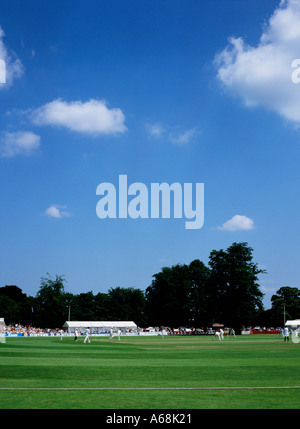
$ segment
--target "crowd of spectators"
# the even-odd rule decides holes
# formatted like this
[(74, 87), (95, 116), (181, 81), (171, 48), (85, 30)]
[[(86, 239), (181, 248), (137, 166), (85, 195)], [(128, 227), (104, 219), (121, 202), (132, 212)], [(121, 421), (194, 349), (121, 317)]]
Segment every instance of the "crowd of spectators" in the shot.
[[(8, 326), (4, 324), (0, 324), (0, 333), (5, 334), (12, 335), (21, 334), (25, 336), (36, 335), (57, 335), (62, 333), (67, 334), (67, 332), (62, 332), (61, 328), (52, 329), (46, 328), (39, 328), (33, 327), (29, 325), (24, 326), (20, 324), (13, 324)], [(139, 334), (143, 333), (156, 334), (160, 334), (163, 332), (167, 335), (193, 335), (214, 334), (215, 330), (208, 328), (204, 329), (190, 328), (184, 328), (180, 327), (176, 329), (172, 329), (168, 327), (164, 328), (160, 327), (150, 327), (146, 328), (138, 328), (135, 332)], [(282, 328), (259, 328), (261, 329), (253, 328), (244, 328), (243, 332), (249, 331), (249, 333), (278, 333), (282, 332)], [(231, 328), (224, 328), (224, 333), (230, 333)], [(134, 333), (131, 329), (126, 331), (126, 333)]]
[(59, 329), (49, 329), (35, 328), (29, 325), (24, 326), (20, 324), (13, 324), (8, 326), (4, 325), (0, 327), (0, 331), (1, 333), (14, 334), (22, 334), (26, 336), (26, 335), (35, 334), (35, 335), (40, 334), (54, 334), (58, 333)]

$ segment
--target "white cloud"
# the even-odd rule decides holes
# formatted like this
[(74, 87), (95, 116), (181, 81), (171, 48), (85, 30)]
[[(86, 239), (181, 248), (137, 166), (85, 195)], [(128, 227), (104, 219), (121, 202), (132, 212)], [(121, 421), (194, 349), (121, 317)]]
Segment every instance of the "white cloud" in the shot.
[(186, 144), (190, 143), (191, 139), (198, 133), (196, 129), (196, 127), (187, 130), (181, 133), (175, 132), (168, 130), (168, 127), (164, 126), (160, 123), (156, 123), (154, 124), (148, 124), (147, 123), (146, 128), (150, 136), (158, 138), (162, 137), (167, 134), (167, 139), (173, 143), (178, 144)]
[(175, 134), (177, 135), (171, 134), (170, 133), (169, 138), (173, 143), (180, 144), (188, 144), (197, 132), (195, 127), (192, 129), (186, 130), (186, 131), (180, 134)]
[(56, 205), (52, 205), (46, 209), (45, 214), (50, 217), (56, 218), (60, 218), (67, 217), (71, 215), (71, 214), (63, 209), (67, 208), (66, 206)]
[(254, 224), (253, 220), (245, 216), (241, 215), (235, 215), (230, 219), (223, 224), (222, 226), (218, 227), (219, 230), (230, 231), (250, 230), (254, 228)]
[(13, 52), (8, 52), (6, 46), (3, 41), (5, 34), (2, 28), (0, 26), (0, 59), (4, 62), (1, 62), (1, 72), (0, 89), (5, 89), (12, 85), (13, 81), (21, 76), (24, 72), (24, 67), (22, 63), (16, 56)]
[(156, 137), (161, 137), (165, 131), (164, 127), (159, 123), (154, 123), (156, 124), (147, 124), (147, 126), (146, 127), (150, 135)]
[(295, 59), (300, 58), (300, 0), (283, 0), (268, 21), (261, 36), (257, 46), (248, 46), (241, 37), (237, 38), (233, 37), (229, 39), (229, 46), (216, 56), (215, 63), (218, 69), (217, 76), (222, 83), (233, 93), (241, 97), (246, 106), (260, 106), (276, 112), (283, 117), (298, 124), (300, 120), (300, 85), (295, 84), (292, 79), (292, 73), (296, 70), (292, 69), (292, 63)]
[(30, 155), (39, 148), (40, 142), (40, 136), (37, 135), (31, 132), (18, 131), (13, 133), (5, 132), (0, 140), (0, 156), (4, 158), (5, 157), (13, 157), (17, 155)]
[[(262, 285), (260, 285), (261, 289), (261, 291), (265, 294), (271, 293), (273, 294), (275, 293), (277, 288), (276, 287), (272, 288), (268, 288)], [(260, 282), (261, 284), (261, 281)]]
[(44, 105), (33, 111), (31, 116), (34, 123), (40, 125), (55, 125), (65, 127), (72, 131), (93, 135), (102, 134), (111, 134), (124, 133), (127, 129), (124, 123), (125, 119), (124, 115), (119, 108), (108, 109), (104, 101), (100, 101), (92, 99), (86, 102), (76, 101), (70, 102), (68, 103), (59, 99), (58, 99)]

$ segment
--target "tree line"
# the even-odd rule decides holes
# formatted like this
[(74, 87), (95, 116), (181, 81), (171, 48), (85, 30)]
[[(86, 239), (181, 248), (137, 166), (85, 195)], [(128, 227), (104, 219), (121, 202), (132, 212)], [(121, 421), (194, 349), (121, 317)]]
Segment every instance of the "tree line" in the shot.
[(66, 320), (94, 321), (99, 320), (133, 320), (139, 327), (153, 326), (206, 328), (217, 322), (238, 330), (243, 326), (252, 326), (256, 325), (282, 327), (284, 322), (283, 318), (291, 319), (300, 317), (300, 289), (284, 285), (271, 298), (272, 308), (265, 310), (263, 304), (263, 294), (260, 289), (258, 275), (265, 273), (253, 260), (253, 250), (246, 242), (234, 243), (225, 250), (211, 251), (207, 265), (197, 259), (188, 264), (179, 264), (169, 267), (163, 267), (160, 272), (153, 275), (153, 280), (145, 291), (132, 287), (127, 288), (121, 287), (110, 288), (106, 293), (93, 293), (92, 291), (76, 294), (65, 291), (65, 279), (63, 275), (56, 275), (54, 279), (49, 275), (41, 278), (40, 287), (35, 297), (25, 295), (17, 285), (7, 285), (0, 288), (0, 317), (4, 317), (6, 324), (20, 324), (43, 328), (60, 328)]

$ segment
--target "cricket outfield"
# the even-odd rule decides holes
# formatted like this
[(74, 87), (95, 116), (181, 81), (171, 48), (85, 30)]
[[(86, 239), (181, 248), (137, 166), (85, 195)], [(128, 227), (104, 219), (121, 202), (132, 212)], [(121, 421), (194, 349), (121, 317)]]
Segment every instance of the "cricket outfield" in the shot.
[(81, 336), (76, 343), (72, 337), (35, 337), (7, 338), (5, 344), (0, 344), (0, 409), (164, 409), (168, 410), (173, 409), (299, 409), (300, 397), (300, 343), (284, 342), (281, 335), (239, 335), (219, 341), (210, 336), (199, 336), (173, 336), (159, 337), (122, 336), (120, 342), (116, 337), (111, 341), (106, 337), (91, 337), (91, 343), (84, 344)]

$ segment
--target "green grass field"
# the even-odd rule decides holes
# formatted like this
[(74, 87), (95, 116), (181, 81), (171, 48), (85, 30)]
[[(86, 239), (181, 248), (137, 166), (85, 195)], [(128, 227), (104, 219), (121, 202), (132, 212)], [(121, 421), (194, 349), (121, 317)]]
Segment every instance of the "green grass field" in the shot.
[(180, 409), (299, 409), (300, 399), (300, 345), (292, 342), (285, 343), (280, 335), (248, 335), (218, 341), (209, 336), (169, 336), (164, 338), (158, 337), (121, 337), (110, 342), (108, 337), (91, 337), (91, 343), (84, 344), (82, 336), (76, 344), (71, 337), (33, 337), (7, 338), (5, 344), (0, 344), (0, 409)]

